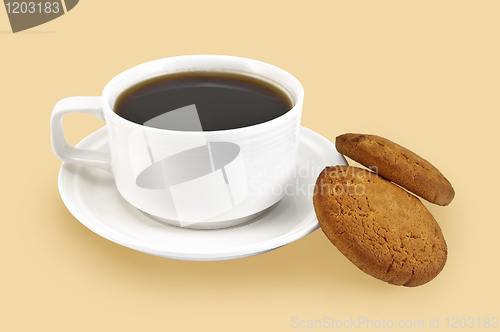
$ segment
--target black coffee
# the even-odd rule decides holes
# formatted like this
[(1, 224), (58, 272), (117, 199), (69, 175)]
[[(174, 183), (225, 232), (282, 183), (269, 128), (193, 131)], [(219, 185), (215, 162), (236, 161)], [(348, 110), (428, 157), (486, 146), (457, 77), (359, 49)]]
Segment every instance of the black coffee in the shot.
[(200, 130), (207, 131), (224, 130), (245, 127), (265, 122), (276, 118), (288, 112), (293, 106), (289, 97), (279, 88), (267, 82), (253, 77), (223, 72), (185, 72), (150, 79), (134, 86), (122, 93), (118, 98), (114, 107), (114, 111), (123, 118), (139, 124), (166, 129), (192, 131)]

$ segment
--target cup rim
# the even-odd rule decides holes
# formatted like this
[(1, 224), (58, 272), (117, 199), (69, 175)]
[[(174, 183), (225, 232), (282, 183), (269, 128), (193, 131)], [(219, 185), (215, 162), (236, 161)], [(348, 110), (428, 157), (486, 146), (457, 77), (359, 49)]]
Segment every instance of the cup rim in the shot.
[[(111, 99), (112, 85), (121, 79), (127, 74), (134, 70), (138, 70), (138, 68), (156, 63), (182, 58), (201, 59), (230, 59), (249, 63), (260, 66), (272, 68), (288, 77), (296, 86), (298, 90), (297, 93), (298, 97), (291, 109), (282, 115), (268, 121), (244, 127), (220, 130), (208, 131), (202, 131), (204, 135), (213, 135), (223, 133), (239, 132), (243, 131), (252, 130), (271, 125), (277, 122), (286, 121), (289, 117), (293, 117), (296, 112), (301, 109), (304, 97), (304, 88), (297, 78), (283, 69), (265, 62), (247, 58), (227, 55), (212, 55), (204, 54), (202, 55), (185, 55), (163, 58), (146, 62), (130, 68), (113, 77), (106, 85), (103, 90), (102, 96), (103, 112), (108, 115), (113, 119), (131, 126), (143, 129), (147, 128), (147, 130), (160, 133), (164, 132), (174, 133), (182, 135), (188, 135), (199, 134), (199, 131), (185, 131), (150, 127), (135, 123), (120, 116), (112, 110), (110, 102), (116, 98)], [(247, 72), (251, 75), (256, 75), (255, 73)], [(116, 96), (123, 92), (122, 89)], [(225, 68), (220, 68), (222, 72)], [(275, 81), (280, 85), (282, 83)], [(182, 68), (179, 72), (183, 72)], [(287, 92), (291, 94), (292, 91)]]

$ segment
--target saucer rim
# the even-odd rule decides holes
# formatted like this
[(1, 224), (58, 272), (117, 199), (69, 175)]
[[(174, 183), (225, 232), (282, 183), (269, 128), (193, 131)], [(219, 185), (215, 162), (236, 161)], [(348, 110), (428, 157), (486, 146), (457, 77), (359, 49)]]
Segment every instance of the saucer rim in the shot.
[[(58, 185), (59, 193), (64, 204), (72, 215), (82, 224), (96, 234), (108, 240), (131, 249), (156, 256), (182, 260), (203, 261), (226, 260), (247, 257), (267, 252), (296, 241), (308, 235), (318, 229), (319, 225), (313, 207), (307, 216), (303, 218), (301, 223), (287, 233), (260, 242), (248, 244), (238, 247), (190, 252), (185, 250), (175, 250), (175, 247), (167, 247), (132, 238), (104, 225), (95, 216), (81, 212), (77, 205), (73, 201), (69, 189), (73, 186), (63, 183), (68, 176), (77, 176), (78, 169), (85, 166), (63, 162), (60, 168), (58, 178)], [(105, 126), (90, 134), (80, 141), (75, 147), (81, 147), (91, 148), (91, 145), (98, 144), (103, 139), (107, 139), (107, 127)], [(343, 156), (337, 152), (334, 143), (310, 129), (301, 126), (299, 139), (305, 135), (316, 141), (320, 141), (325, 146), (329, 145), (329, 149), (338, 154), (347, 166), (347, 162)], [(222, 231), (223, 229), (217, 230), (195, 230), (198, 231)], [(73, 167), (75, 174), (69, 172)], [(88, 221), (89, 218), (95, 222)]]

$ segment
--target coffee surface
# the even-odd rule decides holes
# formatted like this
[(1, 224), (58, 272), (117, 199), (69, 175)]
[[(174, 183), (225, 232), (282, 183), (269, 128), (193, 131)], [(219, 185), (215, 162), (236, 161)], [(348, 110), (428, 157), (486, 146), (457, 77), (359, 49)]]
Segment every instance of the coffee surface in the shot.
[[(279, 88), (267, 82), (253, 77), (224, 72), (184, 72), (157, 77), (140, 83), (128, 89), (119, 96), (114, 106), (115, 113), (128, 120), (139, 124), (166, 129), (189, 131), (201, 130), (193, 119), (191, 110), (196, 112), (202, 131), (226, 130), (250, 126), (272, 120), (288, 112), (293, 106), (289, 97)], [(178, 122), (179, 114), (168, 117), (173, 113), (187, 114), (184, 120)], [(180, 122), (191, 122), (187, 125)]]

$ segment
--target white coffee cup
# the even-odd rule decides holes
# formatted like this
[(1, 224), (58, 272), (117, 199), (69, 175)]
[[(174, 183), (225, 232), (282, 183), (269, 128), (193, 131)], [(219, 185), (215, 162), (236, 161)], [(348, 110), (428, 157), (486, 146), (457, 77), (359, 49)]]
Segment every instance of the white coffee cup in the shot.
[[(298, 139), (304, 94), (303, 87), (297, 79), (284, 70), (263, 62), (239, 57), (214, 55), (192, 55), (167, 58), (145, 63), (125, 71), (111, 80), (104, 89), (102, 97), (72, 97), (63, 99), (55, 105), (51, 119), (51, 133), (53, 149), (57, 157), (63, 161), (101, 168), (113, 174), (118, 191), (129, 203), (157, 220), (182, 227), (209, 229), (233, 226), (253, 219), (280, 201), (292, 179), (291, 175), (298, 146)], [(113, 109), (118, 96), (127, 89), (148, 79), (173, 73), (173, 72), (198, 71), (227, 71), (253, 76), (271, 83), (287, 92), (295, 105), (290, 111), (270, 121), (242, 128), (214, 131), (181, 131), (160, 129), (134, 123), (116, 114)], [(65, 141), (61, 119), (68, 113), (89, 113), (106, 122), (108, 131), (110, 154), (72, 147)]]

